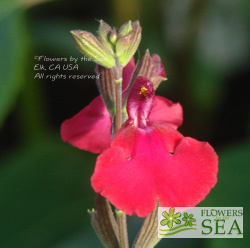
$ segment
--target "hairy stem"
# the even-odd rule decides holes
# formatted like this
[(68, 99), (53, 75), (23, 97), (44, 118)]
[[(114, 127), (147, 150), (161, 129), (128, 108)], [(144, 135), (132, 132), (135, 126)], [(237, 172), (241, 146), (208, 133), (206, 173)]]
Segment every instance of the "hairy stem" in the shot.
[(156, 245), (160, 240), (158, 237), (158, 205), (157, 205), (153, 212), (149, 215), (146, 218), (143, 224), (141, 229), (136, 238), (133, 245), (133, 248), (152, 248), (156, 246)]
[[(118, 59), (116, 62), (116, 67), (113, 68), (114, 72), (115, 90), (115, 114), (113, 120), (112, 131), (111, 129), (112, 136), (120, 129), (123, 123), (122, 116), (122, 71), (123, 67), (120, 65)], [(120, 248), (127, 248), (129, 247), (128, 240), (127, 223), (126, 218), (126, 214), (120, 210), (116, 210), (117, 216), (118, 226), (119, 230)]]
[(126, 215), (123, 211), (119, 210), (116, 210), (117, 221), (119, 229), (120, 248), (129, 248), (128, 238), (127, 227)]
[(115, 63), (117, 63), (116, 67), (113, 68), (114, 73), (115, 89), (115, 110), (114, 121), (114, 125), (112, 128), (112, 135), (116, 133), (121, 127), (123, 123), (122, 122), (122, 69), (123, 69), (121, 65), (120, 66), (118, 61)]

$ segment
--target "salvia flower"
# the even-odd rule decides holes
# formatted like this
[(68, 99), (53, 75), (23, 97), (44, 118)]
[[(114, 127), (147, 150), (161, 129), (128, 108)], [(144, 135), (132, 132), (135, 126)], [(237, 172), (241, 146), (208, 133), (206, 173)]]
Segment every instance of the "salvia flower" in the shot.
[[(111, 141), (111, 117), (100, 96), (97, 96), (90, 104), (84, 108), (77, 114), (71, 118), (64, 121), (61, 127), (61, 135), (63, 140), (78, 148), (95, 153), (99, 153), (110, 147)], [(157, 96), (154, 98), (152, 110), (149, 117), (152, 122), (164, 123), (176, 129), (182, 124), (183, 118), (182, 108), (179, 103), (175, 103), (161, 96)], [(166, 75), (159, 56), (155, 55), (150, 56), (147, 52), (146, 57), (155, 66), (156, 70), (152, 74), (152, 81), (156, 78), (164, 78)], [(134, 61), (132, 58), (129, 63), (123, 68), (123, 81), (122, 83), (124, 94), (129, 86), (135, 67)]]
[(196, 205), (205, 198), (217, 181), (218, 159), (214, 149), (206, 142), (201, 142), (189, 137), (185, 137), (171, 126), (164, 123), (159, 123), (155, 120), (150, 119), (150, 114), (153, 108), (155, 91), (152, 82), (145, 77), (139, 76), (135, 82), (128, 98), (127, 105), (128, 120), (124, 124), (122, 128), (116, 133), (111, 143), (111, 146), (98, 157), (94, 173), (91, 178), (91, 184), (95, 191), (105, 197), (115, 206), (129, 215), (136, 214), (141, 217), (144, 217), (151, 213), (156, 206), (158, 201), (161, 206), (191, 207)]

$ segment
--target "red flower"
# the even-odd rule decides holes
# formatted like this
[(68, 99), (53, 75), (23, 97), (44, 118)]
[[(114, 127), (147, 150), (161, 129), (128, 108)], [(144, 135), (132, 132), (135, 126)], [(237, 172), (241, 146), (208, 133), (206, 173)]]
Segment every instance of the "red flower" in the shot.
[(190, 207), (194, 206), (204, 199), (211, 189), (216, 184), (218, 168), (218, 158), (213, 148), (206, 142), (200, 142), (192, 138), (186, 137), (168, 125), (149, 120), (150, 112), (152, 108), (154, 95), (154, 90), (151, 82), (144, 77), (139, 77), (136, 81), (132, 89), (128, 99), (127, 108), (129, 118), (120, 130), (115, 135), (110, 148), (98, 156), (94, 173), (91, 179), (91, 184), (95, 191), (105, 197), (115, 206), (130, 215), (136, 214), (141, 217), (147, 216), (155, 207), (158, 200), (161, 206)]
[[(111, 129), (111, 119), (109, 113), (104, 104), (100, 96), (97, 96), (91, 103), (70, 119), (64, 121), (61, 127), (61, 136), (64, 141), (69, 143), (78, 148), (95, 153), (99, 153), (110, 147), (111, 139), (110, 131)], [(150, 119), (154, 121), (167, 124), (176, 129), (182, 124), (182, 106), (178, 103), (175, 104), (169, 100), (159, 96), (158, 95), (155, 99)], [(134, 64), (134, 60), (132, 59), (123, 70), (123, 89), (126, 90), (130, 81), (135, 66)], [(151, 59), (159, 64), (156, 76), (160, 76), (165, 77), (166, 75), (162, 64), (158, 55), (152, 55)]]

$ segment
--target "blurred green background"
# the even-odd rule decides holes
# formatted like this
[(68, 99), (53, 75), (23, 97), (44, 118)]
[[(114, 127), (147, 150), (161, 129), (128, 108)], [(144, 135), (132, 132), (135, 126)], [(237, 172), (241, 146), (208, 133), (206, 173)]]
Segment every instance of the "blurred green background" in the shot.
[[(111, 25), (117, 27), (129, 20), (140, 20), (143, 34), (138, 56), (143, 56), (146, 48), (150, 49), (151, 54), (158, 53), (162, 58), (169, 80), (161, 84), (157, 93), (183, 105), (184, 113), (184, 124), (179, 130), (186, 136), (209, 141), (215, 148), (219, 155), (220, 161), (218, 183), (200, 206), (243, 206), (249, 212), (250, 133), (249, 60), (248, 34), (250, 17), (250, 5), (248, 0), (134, 0), (109, 1), (59, 0), (0, 0), (0, 236), (0, 248), (99, 248), (101, 245), (90, 225), (87, 209), (93, 208), (95, 195), (90, 186), (89, 178), (93, 172), (96, 156), (87, 152), (81, 151), (63, 142), (60, 137), (60, 125), (66, 118), (70, 118), (90, 102), (98, 93), (94, 80), (54, 80), (34, 79), (36, 72), (33, 67), (38, 63), (33, 57), (40, 55), (51, 57), (82, 57), (75, 46), (69, 31), (75, 29), (87, 30), (95, 33), (98, 27), (98, 20), (103, 19)], [(244, 239), (166, 239), (161, 241), (157, 247), (205, 247), (249, 247), (249, 225), (244, 224), (244, 231)], [(57, 71), (49, 73), (77, 74), (92, 75), (95, 65), (90, 62), (82, 62), (78, 71)], [(132, 240), (142, 220), (129, 216), (129, 232)], [(248, 221), (245, 213), (244, 223)]]

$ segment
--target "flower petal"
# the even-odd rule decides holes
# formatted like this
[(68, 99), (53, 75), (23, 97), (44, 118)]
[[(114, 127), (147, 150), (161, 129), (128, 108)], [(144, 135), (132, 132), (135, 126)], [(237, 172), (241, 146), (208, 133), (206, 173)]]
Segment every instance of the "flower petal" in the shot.
[(171, 221), (173, 220), (169, 221), (168, 226), (170, 228), (174, 227), (173, 226), (173, 221)]
[(173, 222), (177, 223), (175, 224), (180, 224), (182, 222), (178, 219), (173, 218)]
[(147, 78), (143, 76), (138, 76), (132, 88), (128, 97), (127, 104), (127, 110), (130, 121), (132, 121), (135, 126), (144, 127), (148, 124), (147, 123), (152, 107), (154, 99), (154, 96), (155, 90), (154, 90), (152, 82), (147, 79)]
[(130, 215), (135, 214), (141, 217), (147, 216), (155, 207), (158, 199), (161, 206), (174, 206), (179, 207), (194, 206), (204, 199), (216, 182), (218, 160), (216, 154), (211, 146), (207, 143), (198, 141), (191, 138), (185, 138), (178, 132), (168, 126), (161, 124), (154, 124), (143, 129), (125, 125), (115, 136), (110, 148), (98, 157), (95, 170), (91, 180), (92, 186), (96, 192), (105, 197), (118, 208)]
[(176, 208), (171, 207), (169, 210), (169, 216), (172, 217), (174, 215), (175, 209)]
[(95, 153), (99, 153), (106, 149), (110, 146), (111, 138), (110, 131), (111, 127), (111, 123), (110, 116), (100, 96), (97, 96), (91, 103), (70, 119), (66, 120), (62, 123), (61, 130), (61, 136), (64, 141), (68, 142), (72, 145), (81, 149), (89, 151)]
[(168, 125), (175, 129), (182, 125), (183, 119), (183, 113), (181, 105), (178, 103), (174, 103), (171, 101), (163, 97), (159, 96), (155, 96), (153, 104), (153, 107), (149, 118), (152, 122), (163, 123)]
[(167, 219), (165, 219), (163, 220), (159, 223), (163, 226), (167, 225), (169, 220)]
[(172, 217), (176, 218), (179, 218), (181, 215), (181, 213), (179, 212), (173, 215), (175, 216)]
[[(151, 154), (147, 152), (147, 148), (148, 144), (147, 139), (148, 138), (143, 129), (138, 129), (132, 126), (128, 126), (127, 128), (121, 129), (118, 132), (115, 136), (110, 148), (98, 157), (94, 173), (91, 178), (91, 184), (95, 191), (108, 199), (113, 205), (130, 215), (136, 214), (142, 218), (152, 212), (157, 203), (156, 189), (154, 185), (154, 179), (152, 176), (152, 168), (147, 161), (149, 162)], [(142, 160), (146, 162), (144, 166)]]
[(167, 212), (165, 210), (162, 214), (164, 218), (165, 217), (167, 220), (169, 217), (169, 216)]
[[(196, 205), (206, 197), (206, 196), (215, 185), (217, 181), (218, 163), (218, 158), (213, 148), (206, 142), (200, 142), (192, 138), (184, 137), (175, 148), (173, 152), (166, 153), (164, 158), (156, 164), (156, 168), (162, 172), (160, 173), (155, 173), (156, 179), (159, 183), (157, 185), (157, 190), (160, 203), (161, 206), (192, 207)], [(168, 133), (167, 126), (159, 124), (155, 124), (155, 128), (162, 134), (162, 138), (167, 148), (168, 145), (166, 139), (172, 132)], [(162, 183), (167, 175), (168, 180), (167, 184)], [(176, 130), (175, 133), (179, 133)]]

